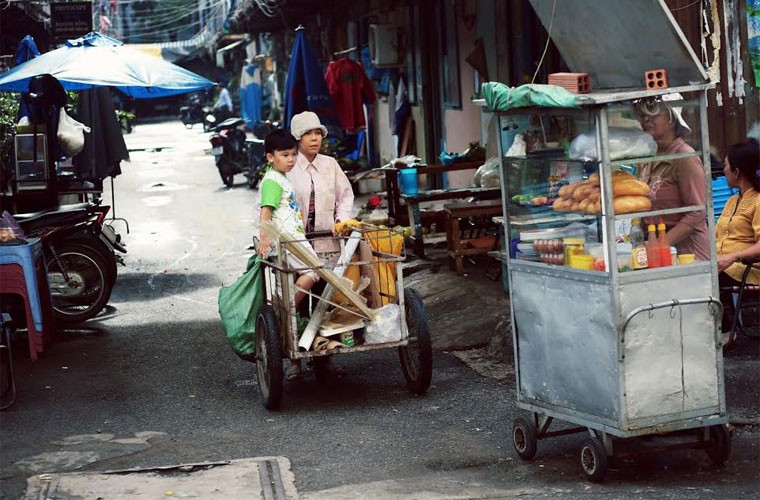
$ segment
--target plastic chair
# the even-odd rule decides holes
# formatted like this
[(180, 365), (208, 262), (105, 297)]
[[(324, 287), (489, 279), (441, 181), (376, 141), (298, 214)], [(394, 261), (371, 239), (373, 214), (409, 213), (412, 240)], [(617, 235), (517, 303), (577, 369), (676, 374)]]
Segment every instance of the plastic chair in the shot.
[(3, 312), (0, 316), (0, 410), (4, 410), (12, 406), (16, 399), (16, 391), (15, 378), (11, 348), (11, 335), (14, 330), (13, 322), (9, 314)]
[(718, 219), (726, 203), (731, 196), (738, 193), (738, 189), (729, 187), (728, 182), (725, 176), (720, 176), (713, 179), (712, 184), (713, 207), (716, 221)]
[(23, 298), (27, 325), (30, 356), (32, 360), (36, 360), (38, 355), (52, 339), (54, 318), (52, 303), (48, 285), (46, 268), (41, 243), (39, 239), (34, 238), (29, 240), (27, 244), (7, 246), (0, 246), (0, 293), (17, 294)]
[(350, 159), (357, 162), (361, 155), (363, 149), (364, 143), (366, 136), (366, 130), (360, 130), (356, 137), (356, 149), (345, 155), (345, 157)]
[(752, 269), (760, 269), (760, 258), (755, 259), (742, 259), (742, 263), (746, 265), (746, 267), (739, 286), (721, 288), (723, 290), (728, 291), (737, 296), (734, 309), (735, 310), (731, 329), (731, 342), (735, 342), (740, 332), (744, 337), (755, 339), (760, 338), (760, 285), (747, 284), (747, 280)]

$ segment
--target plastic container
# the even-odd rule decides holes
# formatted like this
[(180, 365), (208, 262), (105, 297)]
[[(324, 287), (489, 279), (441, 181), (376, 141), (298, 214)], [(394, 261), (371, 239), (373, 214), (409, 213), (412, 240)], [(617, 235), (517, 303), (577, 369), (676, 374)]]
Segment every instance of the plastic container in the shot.
[(570, 256), (574, 255), (578, 255), (585, 254), (585, 239), (577, 237), (567, 237), (563, 239), (564, 254), (565, 260), (565, 265), (571, 265)]
[(695, 262), (695, 254), (679, 254), (678, 257), (678, 263), (682, 265), (691, 264)]
[(399, 171), (399, 183), (402, 193), (408, 195), (414, 195), (418, 193), (419, 185), (418, 187), (417, 168), (404, 168)]
[(617, 263), (619, 272), (627, 272), (633, 270), (632, 257), (632, 252), (619, 252), (617, 255)]
[(570, 267), (578, 269), (593, 270), (594, 268), (594, 257), (586, 254), (574, 254), (569, 256), (570, 258)]
[(671, 265), (676, 265), (678, 264), (677, 251), (676, 247), (672, 246), (670, 248)]

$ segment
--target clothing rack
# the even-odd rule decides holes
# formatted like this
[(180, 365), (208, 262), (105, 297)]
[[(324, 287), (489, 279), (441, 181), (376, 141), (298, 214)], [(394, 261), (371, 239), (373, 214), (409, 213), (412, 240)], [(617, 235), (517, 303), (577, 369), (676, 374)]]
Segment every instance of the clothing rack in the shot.
[(114, 186), (114, 176), (110, 176), (111, 196), (111, 216), (108, 220), (112, 222), (117, 220), (125, 222), (127, 234), (130, 233), (128, 221), (124, 218), (118, 217), (116, 215), (116, 208)]

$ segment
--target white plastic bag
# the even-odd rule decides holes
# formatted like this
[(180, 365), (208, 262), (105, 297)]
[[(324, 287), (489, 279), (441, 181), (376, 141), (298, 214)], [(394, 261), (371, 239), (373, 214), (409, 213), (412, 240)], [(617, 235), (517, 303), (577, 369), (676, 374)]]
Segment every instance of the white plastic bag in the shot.
[(68, 157), (72, 157), (81, 152), (84, 147), (85, 140), (84, 135), (85, 132), (89, 133), (91, 129), (85, 125), (71, 118), (66, 112), (64, 107), (60, 107), (58, 128), (56, 137), (62, 150)]
[[(640, 130), (628, 128), (609, 127), (609, 155), (611, 160), (652, 156), (657, 152), (657, 145), (652, 136)], [(571, 159), (584, 160), (598, 160), (597, 156), (595, 132), (584, 132), (577, 136), (571, 143), (568, 154)]]
[(490, 188), (500, 187), (500, 182), (499, 171), (501, 164), (498, 157), (494, 157), (488, 159), (485, 163), (478, 168), (475, 174), (474, 183), (477, 187)]

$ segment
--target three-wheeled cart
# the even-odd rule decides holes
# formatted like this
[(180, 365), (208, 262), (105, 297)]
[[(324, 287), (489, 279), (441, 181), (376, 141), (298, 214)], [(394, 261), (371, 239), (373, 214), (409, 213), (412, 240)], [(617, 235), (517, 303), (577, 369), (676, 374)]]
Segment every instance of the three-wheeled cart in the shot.
[[(631, 271), (631, 256), (618, 242), (627, 235), (633, 218), (643, 221), (693, 212), (704, 212), (709, 234), (714, 234), (707, 141), (706, 84), (656, 91), (595, 92), (578, 98), (579, 108), (524, 108), (496, 112), (501, 130), (523, 115), (541, 123), (547, 144), (570, 129), (571, 135), (590, 134), (596, 150), (595, 159), (569, 160), (562, 148), (545, 150), (518, 157), (502, 156), (502, 177), (505, 229), (517, 250), (507, 259), (516, 373), (518, 406), (531, 414), (514, 420), (512, 442), (520, 458), (531, 460), (536, 452), (538, 440), (575, 432), (587, 432), (579, 456), (585, 475), (592, 481), (602, 481), (607, 471), (607, 457), (616, 455), (612, 439), (668, 435), (668, 445), (656, 447), (703, 447), (714, 462), (725, 462), (730, 450), (730, 437), (727, 427), (720, 329), (722, 309), (719, 300), (715, 250), (710, 261)], [(656, 210), (615, 213), (614, 179), (616, 170), (638, 171), (646, 163), (678, 160), (691, 157), (702, 158), (705, 176), (706, 204)], [(636, 104), (642, 99), (656, 102), (669, 91), (697, 97), (678, 104), (693, 111), (702, 127), (696, 151), (656, 157), (612, 158), (619, 154), (609, 146), (620, 127), (636, 128)], [(557, 211), (550, 205), (532, 205), (528, 200), (557, 199), (557, 187), (598, 177), (600, 211)], [(558, 261), (554, 255), (562, 241), (566, 245), (580, 237), (586, 254), (594, 254), (594, 268), (567, 265), (567, 257)], [(550, 431), (554, 419), (570, 422), (574, 427)]]
[[(283, 392), (283, 359), (314, 361), (327, 356), (393, 348), (398, 349), (402, 370), (409, 390), (416, 395), (424, 394), (430, 386), (432, 375), (432, 347), (424, 304), (418, 292), (411, 288), (405, 288), (401, 263), (405, 258), (403, 234), (395, 230), (363, 224), (354, 228), (348, 236), (334, 236), (330, 233), (311, 233), (306, 239), (315, 249), (322, 262), (318, 265), (289, 262), (288, 244), (280, 240), (277, 256), (264, 262), (264, 302), (257, 316), (255, 353), (259, 391), (263, 405), (270, 410), (279, 409)], [(305, 301), (310, 301), (308, 325), (295, 306), (298, 272), (305, 269), (315, 270), (330, 280), (320, 294), (307, 292)], [(335, 285), (335, 279), (344, 280), (367, 304), (357, 309)], [(319, 363), (315, 363), (315, 375), (320, 378), (323, 373)], [(385, 314), (397, 306), (398, 314)], [(340, 257), (336, 259), (336, 247), (340, 247)]]

